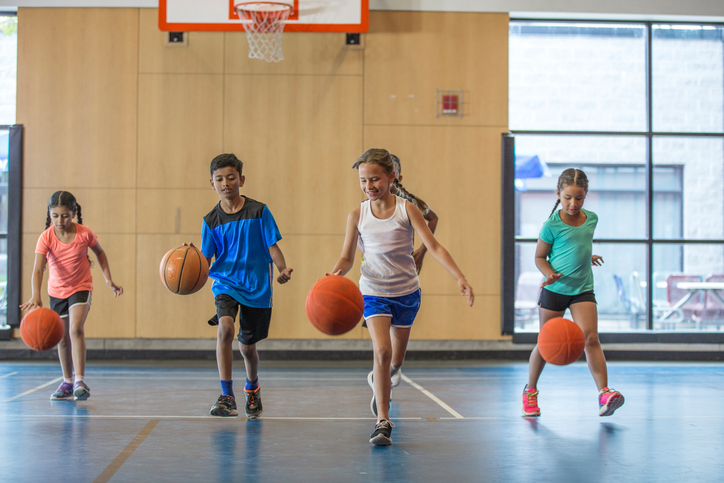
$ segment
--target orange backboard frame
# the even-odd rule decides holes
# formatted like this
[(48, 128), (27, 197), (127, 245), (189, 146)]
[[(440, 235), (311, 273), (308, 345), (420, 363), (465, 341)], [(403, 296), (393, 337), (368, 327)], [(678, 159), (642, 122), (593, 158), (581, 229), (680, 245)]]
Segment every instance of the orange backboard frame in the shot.
[[(159, 29), (163, 31), (245, 31), (235, 10), (234, 5), (248, 0), (215, 0), (219, 1), (228, 1), (228, 10), (224, 9), (225, 13), (210, 21), (198, 21), (190, 20), (173, 21), (168, 19), (169, 7), (177, 0), (159, 0)], [(314, 23), (314, 18), (309, 22), (300, 21), (300, 4), (304, 5), (304, 0), (294, 0), (286, 3), (293, 3), (294, 9), (285, 25), (284, 32), (331, 32), (360, 33), (367, 32), (369, 25), (369, 0), (351, 0), (350, 3), (355, 6), (359, 5), (359, 22), (345, 22), (343, 18), (339, 23)], [(205, 2), (198, 1), (200, 9), (209, 0)]]

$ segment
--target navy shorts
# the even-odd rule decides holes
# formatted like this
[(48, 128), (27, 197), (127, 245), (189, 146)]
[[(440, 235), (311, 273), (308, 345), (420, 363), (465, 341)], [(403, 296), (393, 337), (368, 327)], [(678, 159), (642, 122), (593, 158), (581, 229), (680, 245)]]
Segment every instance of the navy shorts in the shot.
[(59, 314), (60, 317), (68, 317), (70, 308), (76, 305), (90, 305), (92, 292), (90, 291), (80, 291), (74, 293), (67, 298), (57, 298), (50, 296), (50, 308), (54, 311)]
[(268, 337), (268, 333), (272, 312), (272, 308), (258, 308), (245, 306), (230, 296), (225, 294), (220, 294), (215, 297), (215, 302), (217, 310), (217, 315), (219, 319), (224, 316), (229, 316), (235, 320), (240, 308), (240, 314), (239, 319), (240, 329), (238, 335), (238, 340), (245, 345), (252, 345)]
[(370, 318), (379, 316), (392, 318), (391, 324), (398, 327), (407, 328), (411, 327), (419, 310), (421, 302), (421, 292), (420, 289), (408, 295), (397, 297), (393, 297), (363, 296), (364, 300), (364, 316), (365, 320)]
[(591, 302), (596, 303), (595, 295), (593, 291), (589, 291), (574, 295), (567, 295), (559, 294), (543, 288), (540, 293), (538, 304), (541, 308), (553, 311), (563, 312), (573, 304), (581, 302)]

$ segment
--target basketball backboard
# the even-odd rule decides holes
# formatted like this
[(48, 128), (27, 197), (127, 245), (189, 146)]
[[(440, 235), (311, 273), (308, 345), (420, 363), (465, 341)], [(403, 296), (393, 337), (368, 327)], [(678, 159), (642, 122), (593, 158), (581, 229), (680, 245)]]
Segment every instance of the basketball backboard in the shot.
[[(293, 31), (336, 32), (356, 33), (367, 32), (368, 26), (369, 0), (276, 0), (280, 3), (287, 3), (293, 8), (284, 28), (284, 32)], [(249, 0), (159, 0), (159, 28), (164, 31), (244, 31), (243, 25), (236, 12), (235, 5)]]

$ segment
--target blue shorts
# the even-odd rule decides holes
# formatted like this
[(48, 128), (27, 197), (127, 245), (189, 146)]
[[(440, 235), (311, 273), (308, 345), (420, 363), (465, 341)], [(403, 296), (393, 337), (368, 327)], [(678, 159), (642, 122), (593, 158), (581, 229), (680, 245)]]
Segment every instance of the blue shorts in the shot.
[(364, 300), (364, 316), (365, 320), (375, 316), (391, 317), (391, 324), (400, 327), (411, 327), (419, 310), (421, 301), (421, 290), (420, 289), (408, 295), (397, 297), (393, 297), (363, 296)]

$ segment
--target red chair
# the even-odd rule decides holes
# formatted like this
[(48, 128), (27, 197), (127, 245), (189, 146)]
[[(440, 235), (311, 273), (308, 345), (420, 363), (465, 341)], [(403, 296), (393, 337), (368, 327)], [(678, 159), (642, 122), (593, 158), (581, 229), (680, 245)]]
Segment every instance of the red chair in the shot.
[[(704, 300), (704, 307), (699, 316), (701, 323), (718, 324), (724, 324), (724, 305), (713, 295), (707, 291)], [(724, 282), (724, 274), (711, 274), (706, 278), (705, 282)]]

